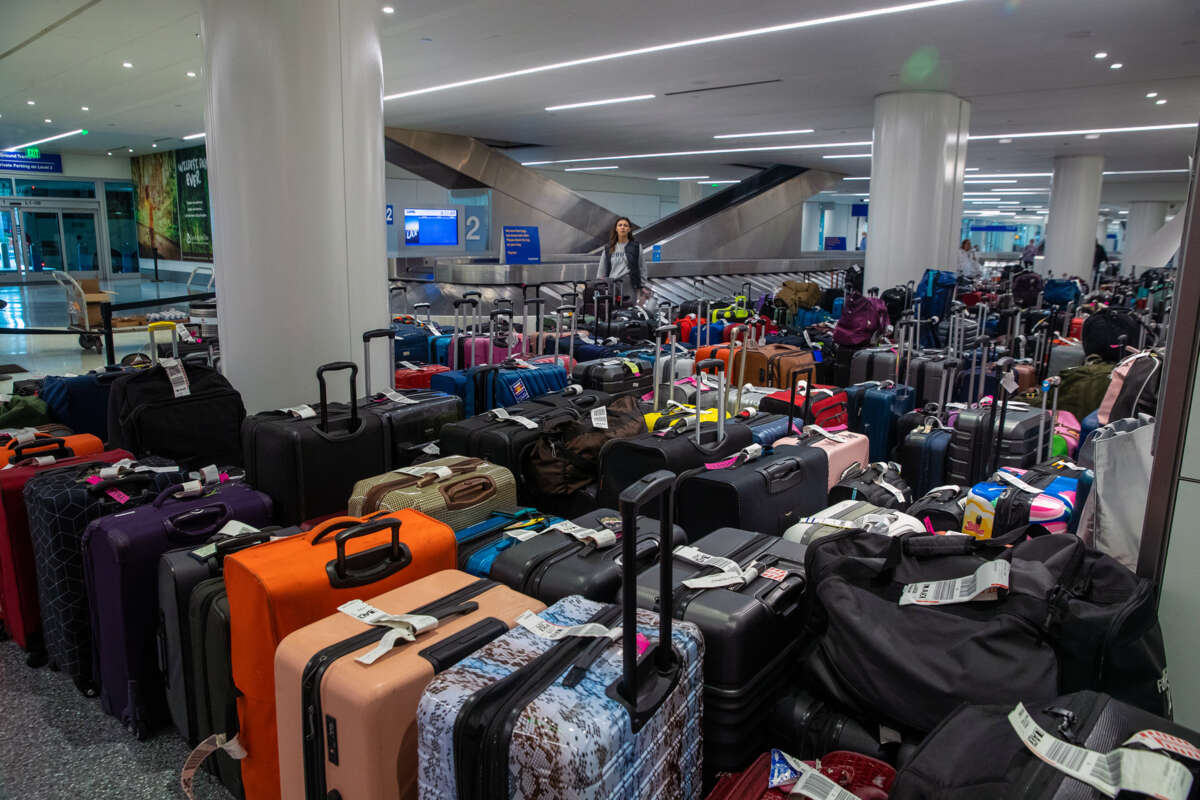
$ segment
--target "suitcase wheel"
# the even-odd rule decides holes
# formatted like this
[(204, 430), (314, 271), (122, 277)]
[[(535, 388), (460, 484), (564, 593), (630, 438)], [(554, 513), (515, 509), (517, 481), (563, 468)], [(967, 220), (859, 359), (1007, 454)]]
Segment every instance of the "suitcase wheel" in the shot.
[(76, 676), (73, 681), (78, 691), (87, 697), (94, 697), (98, 696), (99, 688), (95, 682), (81, 676)]
[(28, 667), (34, 668), (38, 668), (47, 664), (48, 660), (48, 655), (44, 649), (34, 649), (27, 653), (25, 662)]
[(143, 741), (149, 738), (150, 734), (150, 729), (144, 721), (139, 720), (130, 723), (126, 726), (130, 733), (132, 733), (137, 740)]

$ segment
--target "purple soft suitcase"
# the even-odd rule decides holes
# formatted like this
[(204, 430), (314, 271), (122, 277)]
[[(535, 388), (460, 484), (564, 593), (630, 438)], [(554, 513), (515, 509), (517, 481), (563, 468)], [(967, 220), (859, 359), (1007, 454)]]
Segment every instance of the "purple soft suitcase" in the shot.
[(96, 672), (101, 684), (101, 705), (106, 712), (118, 718), (140, 739), (169, 719), (156, 635), (160, 622), (156, 575), (159, 558), (169, 550), (191, 545), (201, 549), (232, 520), (259, 528), (271, 521), (272, 505), (269, 496), (240, 483), (200, 485), (198, 481), (166, 488), (151, 504), (94, 520), (83, 536), (84, 568), (95, 643)]

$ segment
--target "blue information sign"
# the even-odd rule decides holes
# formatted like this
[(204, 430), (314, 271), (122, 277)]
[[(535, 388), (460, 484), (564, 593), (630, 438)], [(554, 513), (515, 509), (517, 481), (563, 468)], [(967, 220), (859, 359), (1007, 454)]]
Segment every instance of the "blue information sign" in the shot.
[(974, 232), (1016, 232), (1020, 229), (1015, 225), (992, 225), (978, 226), (972, 225), (970, 229)]
[(62, 160), (60, 155), (53, 155), (43, 154), (36, 158), (28, 158), (25, 153), (17, 152), (0, 152), (0, 170), (5, 170), (38, 173), (62, 173)]
[(394, 225), (394, 208), (392, 204), (387, 204), (385, 210), (385, 217), (386, 225)]
[(662, 246), (658, 244), (652, 245), (652, 262), (661, 262), (662, 258)]
[(856, 203), (851, 205), (851, 217), (857, 217), (868, 218), (868, 213), (869, 205), (865, 203)]
[(536, 264), (541, 263), (539, 229), (535, 226), (503, 226), (503, 240), (506, 264)]
[(826, 236), (824, 239), (824, 249), (828, 251), (831, 250), (846, 250), (846, 237), (840, 237)]

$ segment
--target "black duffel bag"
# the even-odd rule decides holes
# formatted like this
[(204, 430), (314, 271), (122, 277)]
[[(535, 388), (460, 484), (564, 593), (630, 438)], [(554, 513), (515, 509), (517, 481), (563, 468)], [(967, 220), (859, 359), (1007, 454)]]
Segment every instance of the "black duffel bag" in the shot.
[[(1005, 800), (1018, 797), (1027, 800), (1099, 800), (1111, 796), (1072, 777), (1036, 755), (1025, 744), (1010, 718), (1016, 704), (961, 706), (925, 739), (897, 776), (889, 792), (889, 800)], [(1193, 779), (1200, 774), (1200, 763), (1179, 757), (1179, 751), (1200, 746), (1200, 734), (1100, 693), (1083, 691), (1040, 703), (1024, 703), (1026, 715), (1016, 714), (1017, 724), (1041, 742), (1052, 742), (1045, 748), (1068, 765), (1077, 765), (1082, 759), (1064, 743), (1102, 754), (1113, 752), (1139, 733), (1147, 732), (1130, 743), (1130, 749), (1142, 750), (1164, 741), (1177, 749), (1161, 748), (1150, 760), (1157, 763), (1156, 774), (1191, 772)], [(1193, 780), (1186, 796), (1191, 800), (1200, 799), (1200, 781)], [(1164, 765), (1159, 759), (1172, 759), (1179, 767)], [(1169, 737), (1184, 741), (1182, 747)], [(1045, 732), (1039, 735), (1033, 725)], [(1091, 778), (1096, 774), (1083, 770)]]
[(1103, 309), (1086, 317), (1082, 326), (1081, 340), (1085, 355), (1096, 355), (1109, 362), (1121, 361), (1128, 354), (1121, 342), (1121, 336), (1125, 337), (1124, 345), (1137, 348), (1142, 324), (1131, 314), (1110, 309)]
[[(857, 531), (834, 534), (809, 546), (805, 568), (809, 581), (809, 634), (815, 645), (804, 661), (809, 683), (855, 715), (907, 733), (926, 734), (960, 703), (1044, 703), (1061, 694), (1088, 689), (1106, 692), (1158, 715), (1169, 716), (1164, 649), (1151, 585), (1107, 555), (1090, 549), (1074, 535), (1051, 535), (1041, 526), (1031, 525), (990, 540), (954, 535), (913, 534), (893, 538)], [(980, 587), (991, 586), (993, 575), (976, 574), (982, 566), (1003, 572), (1008, 561), (1007, 588), (968, 602), (945, 603), (975, 575)]]

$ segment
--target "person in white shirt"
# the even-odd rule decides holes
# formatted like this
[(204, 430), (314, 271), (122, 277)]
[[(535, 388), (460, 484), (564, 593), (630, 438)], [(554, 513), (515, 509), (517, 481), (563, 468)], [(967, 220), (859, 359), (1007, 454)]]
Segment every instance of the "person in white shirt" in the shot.
[(974, 250), (970, 239), (966, 239), (962, 241), (960, 249), (958, 252), (957, 271), (959, 276), (971, 279), (976, 279), (980, 277), (982, 273), (981, 266)]
[(598, 273), (599, 277), (617, 281), (628, 279), (639, 303), (645, 300), (650, 291), (643, 286), (643, 277), (640, 260), (640, 247), (632, 233), (632, 222), (627, 218), (621, 217), (616, 220), (607, 244), (602, 251)]

